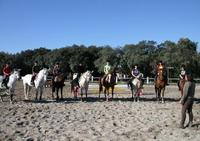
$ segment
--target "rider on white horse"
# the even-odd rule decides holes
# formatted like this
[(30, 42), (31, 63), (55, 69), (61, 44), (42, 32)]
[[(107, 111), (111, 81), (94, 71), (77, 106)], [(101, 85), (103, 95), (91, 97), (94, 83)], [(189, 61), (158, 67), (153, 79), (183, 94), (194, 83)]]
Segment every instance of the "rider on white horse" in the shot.
[(72, 80), (71, 84), (76, 85), (78, 85), (80, 88), (79, 83), (81, 75), (85, 72), (85, 67), (80, 63), (77, 67), (76, 65), (75, 72), (77, 72), (77, 77), (73, 80)]
[(143, 74), (139, 71), (137, 63), (132, 70), (131, 72), (132, 76), (131, 82), (132, 80), (135, 86), (139, 80), (140, 81), (141, 81), (143, 76)]
[(3, 68), (3, 72), (4, 78), (2, 83), (2, 85), (3, 83), (8, 90), (7, 82), (8, 84), (9, 78), (9, 77), (12, 71), (10, 66), (9, 63), (6, 63), (5, 67)]
[(40, 67), (38, 66), (38, 62), (36, 61), (35, 60), (34, 65), (32, 68), (32, 72), (31, 85), (35, 86), (33, 85), (35, 85), (34, 82), (35, 78), (39, 72), (40, 71)]

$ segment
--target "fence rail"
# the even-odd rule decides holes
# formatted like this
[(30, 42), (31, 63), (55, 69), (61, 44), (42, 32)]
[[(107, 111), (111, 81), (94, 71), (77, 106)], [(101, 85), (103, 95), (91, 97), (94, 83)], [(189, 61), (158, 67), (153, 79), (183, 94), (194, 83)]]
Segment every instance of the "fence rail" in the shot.
[[(147, 78), (143, 78), (145, 84), (154, 84), (154, 78), (146, 77)], [(177, 83), (179, 80), (179, 78), (168, 78), (168, 83), (171, 84), (177, 84)], [(130, 78), (131, 77), (127, 78), (117, 78), (117, 82), (120, 83), (126, 83)], [(92, 75), (91, 81), (94, 82), (98, 82), (100, 78), (101, 77), (93, 77)], [(197, 78), (195, 79), (196, 83), (200, 83), (200, 78)]]

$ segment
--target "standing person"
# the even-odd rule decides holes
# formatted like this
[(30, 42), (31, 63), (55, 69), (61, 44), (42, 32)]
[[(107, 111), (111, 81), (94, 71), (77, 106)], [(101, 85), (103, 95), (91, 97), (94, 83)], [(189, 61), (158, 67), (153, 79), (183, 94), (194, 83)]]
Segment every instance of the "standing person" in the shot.
[(7, 84), (9, 80), (9, 76), (10, 76), (12, 70), (9, 63), (6, 63), (3, 69), (3, 73), (4, 77), (2, 84), (4, 84), (7, 89), (8, 89), (8, 88)]
[(31, 85), (35, 86), (33, 85), (35, 85), (34, 82), (35, 78), (39, 72), (40, 70), (40, 68), (38, 64), (38, 61), (35, 61), (33, 66), (32, 69), (32, 74)]
[(180, 81), (184, 79), (185, 79), (186, 70), (185, 69), (185, 65), (181, 65), (181, 70), (180, 68), (181, 71), (179, 75), (179, 78), (178, 85), (180, 91)]
[(194, 98), (195, 90), (196, 84), (195, 86), (195, 81), (193, 79), (192, 74), (187, 72), (185, 76), (186, 83), (185, 84), (183, 90), (183, 96), (181, 98), (180, 103), (182, 104), (181, 117), (180, 128), (184, 128), (184, 125), (186, 117), (186, 110), (188, 113), (189, 117), (189, 121), (188, 126), (191, 127), (193, 123), (193, 115), (192, 110)]

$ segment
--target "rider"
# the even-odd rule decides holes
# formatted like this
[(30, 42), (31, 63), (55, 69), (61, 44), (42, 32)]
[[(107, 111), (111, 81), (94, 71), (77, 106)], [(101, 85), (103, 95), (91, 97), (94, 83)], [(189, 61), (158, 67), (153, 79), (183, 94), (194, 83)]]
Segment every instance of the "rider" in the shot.
[(60, 64), (57, 62), (53, 68), (53, 80), (56, 81), (55, 79), (58, 77), (55, 77), (61, 74)]
[(180, 87), (179, 83), (180, 85), (180, 80), (185, 79), (186, 72), (185, 65), (181, 65), (181, 70), (180, 68), (181, 71), (179, 75), (179, 78), (178, 85), (180, 91)]
[(78, 72), (77, 77), (79, 81), (80, 76), (85, 72), (85, 68), (82, 64), (81, 62), (77, 67), (77, 74)]
[(104, 75), (105, 73), (104, 78), (104, 79), (108, 78), (106, 79), (109, 80), (111, 79), (111, 73), (110, 75), (111, 71), (111, 66), (109, 62), (110, 61), (107, 61), (105, 66), (104, 67)]
[(81, 73), (82, 75), (85, 71), (85, 67), (81, 64), (83, 63), (81, 63), (75, 67), (75, 72), (77, 72), (77, 77), (73, 80), (71, 82), (72, 85), (78, 85), (76, 86), (80, 87), (79, 84), (79, 80), (81, 76)]
[(139, 78), (140, 72), (138, 68), (138, 64), (136, 64), (132, 70), (131, 73), (133, 77), (134, 78), (132, 79)]
[[(132, 76), (132, 79), (130, 81), (134, 80), (136, 78), (139, 80), (141, 80), (142, 75), (138, 68), (138, 64), (135, 64), (134, 67), (131, 72)], [(142, 81), (142, 83), (143, 83), (143, 82)]]
[(161, 59), (157, 64), (156, 67), (155, 82), (157, 79), (158, 74), (159, 76), (159, 70), (163, 70), (164, 74), (163, 72), (165, 83), (166, 81), (166, 85), (170, 85), (168, 84), (167, 71), (165, 65), (162, 61)]
[(10, 63), (6, 63), (3, 69), (3, 73), (4, 77), (2, 84), (4, 84), (7, 89), (8, 89), (7, 82), (8, 84), (10, 73), (11, 75), (11, 68), (9, 64)]
[(38, 64), (38, 61), (36, 61), (35, 60), (34, 65), (32, 68), (32, 72), (31, 85), (35, 86), (33, 85), (35, 85), (34, 82), (35, 78), (39, 72), (40, 70), (40, 68)]

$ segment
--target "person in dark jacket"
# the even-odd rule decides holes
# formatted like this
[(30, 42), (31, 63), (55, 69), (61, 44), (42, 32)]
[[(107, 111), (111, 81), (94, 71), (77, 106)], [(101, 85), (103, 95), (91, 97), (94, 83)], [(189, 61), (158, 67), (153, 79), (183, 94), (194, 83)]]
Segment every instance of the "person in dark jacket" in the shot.
[(180, 128), (184, 128), (184, 125), (186, 117), (186, 112), (188, 113), (189, 117), (189, 122), (187, 126), (191, 127), (193, 123), (193, 115), (192, 110), (194, 98), (195, 90), (195, 81), (194, 81), (191, 73), (186, 73), (185, 78), (186, 82), (183, 88), (183, 96), (181, 98), (180, 103), (182, 104), (181, 117)]
[(38, 61), (36, 61), (35, 60), (34, 65), (32, 68), (32, 76), (31, 83), (34, 87), (34, 82), (35, 78), (39, 72), (40, 70), (40, 68), (38, 64)]

